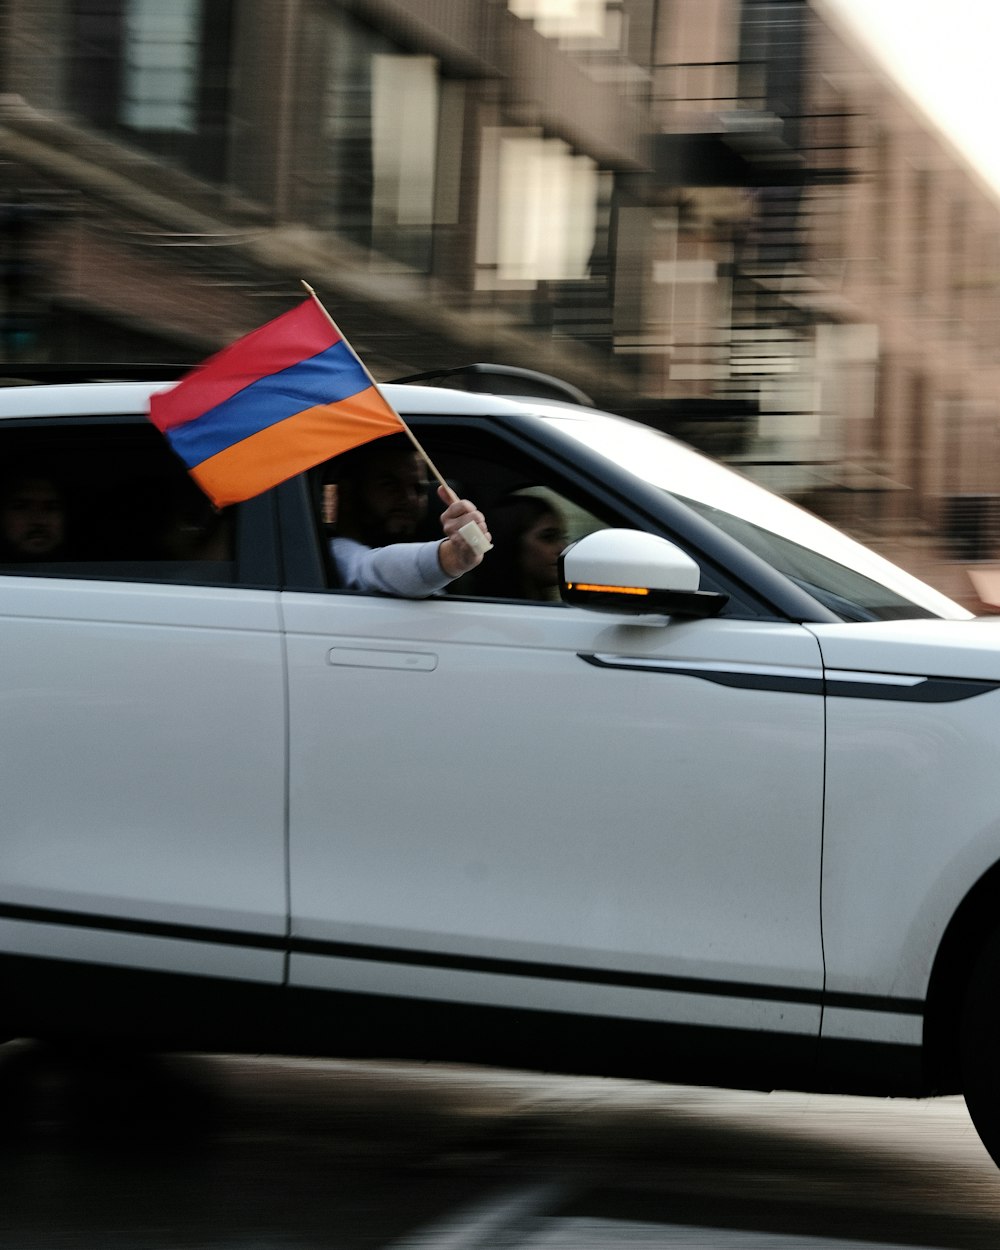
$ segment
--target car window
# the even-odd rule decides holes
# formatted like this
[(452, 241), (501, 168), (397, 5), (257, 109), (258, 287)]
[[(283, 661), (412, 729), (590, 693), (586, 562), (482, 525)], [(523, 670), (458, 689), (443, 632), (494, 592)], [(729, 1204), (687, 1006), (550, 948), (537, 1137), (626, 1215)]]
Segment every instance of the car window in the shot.
[[(483, 511), (494, 539), (494, 548), (478, 568), (449, 584), (443, 592), (451, 596), (518, 600), (561, 605), (554, 573), (558, 554), (566, 545), (590, 532), (616, 522), (587, 499), (502, 440), (477, 430), (452, 428), (447, 431), (421, 432), (421, 442), (433, 463), (457, 496), (470, 499)], [(312, 492), (319, 530), (331, 561), (328, 584), (336, 590), (339, 578), (331, 538), (338, 535), (344, 459), (327, 462), (315, 470)], [(438, 481), (429, 470), (419, 521), (407, 535), (405, 541), (434, 541), (441, 537), (439, 518), (443, 507), (437, 493)]]
[(793, 581), (846, 620), (887, 620), (938, 616), (935, 612), (857, 570), (837, 561), (809, 546), (776, 533), (735, 514), (678, 494), (676, 497)]
[(947, 597), (807, 511), (757, 485), (745, 477), (653, 429), (607, 414), (567, 413), (561, 410), (545, 414), (545, 419), (576, 440), (686, 504), (849, 621), (929, 617), (966, 620), (971, 614)]
[(589, 533), (605, 527), (607, 523), (584, 504), (547, 480), (539, 480), (537, 469), (524, 484), (506, 492), (488, 496), (481, 505), (492, 535), (493, 550), (479, 567), (453, 583), (447, 590), (451, 594), (542, 603), (561, 603), (558, 587), (558, 555), (570, 544)]
[(196, 486), (157, 430), (144, 421), (4, 422), (0, 428), (0, 572), (17, 575), (229, 584), (236, 580), (234, 509), (216, 510)]

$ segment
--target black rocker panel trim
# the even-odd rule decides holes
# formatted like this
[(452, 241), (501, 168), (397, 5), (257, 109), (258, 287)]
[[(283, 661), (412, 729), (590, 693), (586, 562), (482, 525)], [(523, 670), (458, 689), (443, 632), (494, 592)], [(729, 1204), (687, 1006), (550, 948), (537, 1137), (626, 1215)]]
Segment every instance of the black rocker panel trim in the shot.
[(583, 983), (719, 997), (833, 1006), (908, 1015), (923, 1015), (923, 1001), (851, 994), (826, 994), (822, 990), (666, 975), (622, 969), (610, 969), (537, 961), (467, 955), (453, 953), (248, 933), (213, 928), (137, 920), (11, 904), (0, 904), (0, 918), (186, 941), (280, 951), (378, 963), (440, 968), (568, 983)]
[(567, 982), (595, 984), (709, 996), (834, 1006), (909, 1015), (922, 1015), (924, 1007), (922, 1000), (869, 996), (858, 994), (827, 994), (822, 991), (756, 983), (728, 981), (497, 958), (313, 940), (292, 939), (290, 952), (339, 958), (442, 968)]
[(15, 904), (0, 903), (0, 919), (131, 934), (248, 948), (284, 951), (287, 947), (287, 938), (283, 935), (271, 935), (204, 926), (196, 926), (131, 918)]

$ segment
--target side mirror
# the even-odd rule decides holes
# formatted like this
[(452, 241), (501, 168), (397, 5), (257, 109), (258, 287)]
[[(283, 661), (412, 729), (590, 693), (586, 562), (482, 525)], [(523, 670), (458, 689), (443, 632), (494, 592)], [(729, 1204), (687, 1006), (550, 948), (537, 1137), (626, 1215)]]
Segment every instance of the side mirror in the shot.
[(636, 530), (604, 529), (583, 537), (565, 549), (559, 557), (560, 592), (564, 602), (593, 609), (635, 614), (660, 614), (705, 617), (717, 614), (728, 601), (728, 595), (699, 591), (700, 569), (694, 560), (673, 543), (659, 536)]

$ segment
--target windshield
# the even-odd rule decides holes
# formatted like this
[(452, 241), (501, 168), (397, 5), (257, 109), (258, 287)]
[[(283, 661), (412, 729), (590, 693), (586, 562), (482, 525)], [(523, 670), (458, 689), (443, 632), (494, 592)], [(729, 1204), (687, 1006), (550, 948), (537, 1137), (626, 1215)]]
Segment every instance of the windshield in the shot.
[(802, 587), (846, 620), (873, 620), (927, 616), (966, 620), (974, 614), (805, 510), (768, 491), (737, 472), (707, 458), (662, 433), (625, 419), (599, 413), (566, 413), (548, 409), (545, 418), (568, 435), (647, 482), (673, 495)]

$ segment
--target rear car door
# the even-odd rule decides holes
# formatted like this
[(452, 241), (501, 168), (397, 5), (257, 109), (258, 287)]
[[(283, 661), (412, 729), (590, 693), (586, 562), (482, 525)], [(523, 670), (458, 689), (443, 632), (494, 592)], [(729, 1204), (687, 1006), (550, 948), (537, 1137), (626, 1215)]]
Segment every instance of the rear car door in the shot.
[(4, 795), (0, 849), (0, 954), (73, 965), (127, 968), (261, 982), (281, 982), (286, 917), (283, 664), (276, 589), (244, 584), (239, 550), (248, 546), (250, 520), (235, 522), (228, 559), (177, 559), (109, 542), (97, 498), (126, 508), (130, 522), (112, 527), (115, 535), (134, 536), (158, 495), (152, 480), (170, 458), (157, 432), (147, 425), (132, 436), (125, 431), (50, 430), (35, 440), (63, 476), (79, 472), (70, 512), (79, 543), (73, 557), (47, 564), (5, 564), (0, 570), (0, 682), (5, 710), (0, 720), (0, 789)]

